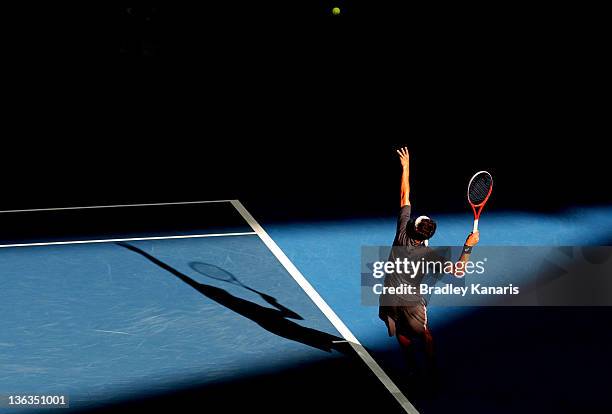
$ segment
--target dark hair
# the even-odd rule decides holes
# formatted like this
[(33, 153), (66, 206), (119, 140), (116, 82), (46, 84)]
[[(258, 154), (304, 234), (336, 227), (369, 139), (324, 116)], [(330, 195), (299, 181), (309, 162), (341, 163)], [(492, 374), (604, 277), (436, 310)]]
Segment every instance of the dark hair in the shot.
[(408, 229), (407, 229), (409, 237), (415, 240), (426, 240), (431, 238), (435, 233), (437, 226), (436, 222), (429, 218), (422, 218), (419, 222), (418, 226), (416, 226), (416, 220), (411, 219), (408, 224)]

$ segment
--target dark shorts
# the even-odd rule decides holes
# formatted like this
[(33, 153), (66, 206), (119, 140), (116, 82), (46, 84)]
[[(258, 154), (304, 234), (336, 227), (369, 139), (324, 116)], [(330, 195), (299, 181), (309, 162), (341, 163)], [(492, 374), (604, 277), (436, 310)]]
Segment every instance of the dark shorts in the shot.
[(387, 326), (389, 336), (394, 336), (398, 334), (409, 337), (415, 337), (422, 336), (427, 330), (427, 311), (425, 303), (412, 306), (379, 306), (379, 317)]

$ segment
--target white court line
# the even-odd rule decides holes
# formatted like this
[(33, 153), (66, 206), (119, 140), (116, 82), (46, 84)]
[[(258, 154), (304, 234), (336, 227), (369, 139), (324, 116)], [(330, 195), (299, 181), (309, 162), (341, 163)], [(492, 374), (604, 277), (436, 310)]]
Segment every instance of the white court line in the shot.
[(299, 285), (339, 332), (349, 343), (358, 355), (394, 397), (405, 411), (410, 414), (419, 414), (416, 409), (371, 356), (347, 327), (306, 279), (279, 247), (246, 209), (239, 200), (231, 200), (233, 205), (258, 235), (263, 242), (280, 262)]
[(202, 234), (177, 236), (131, 238), (90, 240), (12, 244), (0, 245), (0, 248), (45, 246), (136, 241), (181, 239), (232, 236), (258, 235), (283, 266), (350, 345), (364, 362), (393, 396), (408, 414), (419, 414), (416, 409), (376, 362), (346, 326), (278, 246), (238, 200), (212, 200), (204, 201), (134, 204), (89, 206), (11, 210), (4, 210), (0, 213), (15, 213), (57, 211), (114, 208), (183, 205), (231, 202), (255, 232)]
[(94, 329), (94, 331), (98, 332), (109, 333), (119, 334), (126, 335), (134, 335), (129, 333), (117, 331), (103, 330)]
[(199, 201), (179, 202), (157, 203), (130, 204), (110, 205), (85, 206), (75, 207), (44, 208), (34, 209), (3, 210), (0, 210), (0, 214), (5, 213), (16, 213), (35, 212), (54, 211), (75, 210), (98, 209), (114, 208), (137, 207), (162, 206), (183, 205), (218, 203), (230, 202), (233, 200), (210, 200), (206, 201)]
[(14, 244), (10, 244), (0, 245), (0, 248), (23, 247), (51, 246), (60, 245), (72, 245), (85, 244), (106, 243), (121, 242), (138, 241), (161, 240), (188, 239), (214, 237), (221, 237), (255, 235), (258, 233), (254, 232), (237, 232), (235, 233), (220, 233), (200, 234), (169, 236), (143, 237), (133, 238), (102, 239), (96, 240), (84, 240), (70, 241), (48, 242), (28, 243)]

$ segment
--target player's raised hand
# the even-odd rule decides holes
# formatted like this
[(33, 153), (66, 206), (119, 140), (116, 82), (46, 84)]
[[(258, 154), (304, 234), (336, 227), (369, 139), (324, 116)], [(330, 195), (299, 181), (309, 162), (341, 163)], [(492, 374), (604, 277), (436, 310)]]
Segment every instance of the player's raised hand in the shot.
[(465, 243), (467, 246), (471, 246), (472, 247), (479, 243), (479, 231), (477, 231), (469, 234)]
[(403, 168), (408, 168), (409, 166), (409, 155), (408, 148), (404, 147), (397, 150), (398, 156), (399, 154), (401, 164)]

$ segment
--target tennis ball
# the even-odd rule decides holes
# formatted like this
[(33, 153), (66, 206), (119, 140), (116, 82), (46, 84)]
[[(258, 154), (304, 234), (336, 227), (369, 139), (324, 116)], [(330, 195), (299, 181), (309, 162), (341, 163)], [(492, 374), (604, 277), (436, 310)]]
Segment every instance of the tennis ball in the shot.
[(341, 11), (339, 7), (334, 7), (332, 10), (332, 14), (336, 16), (337, 14), (338, 16), (341, 12)]

